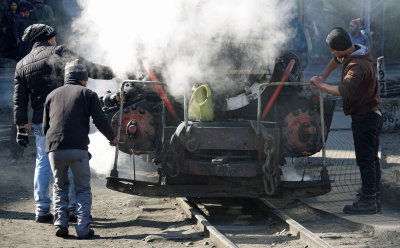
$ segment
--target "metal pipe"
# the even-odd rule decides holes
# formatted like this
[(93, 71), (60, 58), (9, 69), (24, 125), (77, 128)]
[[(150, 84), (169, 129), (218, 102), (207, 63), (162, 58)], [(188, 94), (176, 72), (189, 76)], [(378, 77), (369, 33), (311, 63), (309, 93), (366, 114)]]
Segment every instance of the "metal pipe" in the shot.
[(385, 29), (385, 0), (383, 0), (382, 5), (382, 24), (381, 33), (382, 31), (381, 38), (381, 56), (384, 56), (384, 37), (385, 31), (384, 33)]
[[(263, 84), (261, 84), (260, 84), (257, 89), (257, 126), (259, 127), (261, 119), (261, 88)], [(265, 85), (266, 87), (268, 86), (266, 85)], [(266, 83), (265, 83), (264, 84), (268, 84)]]
[(128, 80), (122, 82), (120, 90), (120, 101), (119, 118), (118, 125), (117, 142), (114, 161), (113, 169), (111, 171), (110, 176), (113, 177), (118, 177), (118, 173), (117, 166), (118, 162), (119, 148), (120, 134), (122, 122), (123, 109), (123, 105), (124, 91), (125, 84), (131, 82)]
[(162, 140), (161, 144), (165, 144), (164, 143), (165, 130), (164, 130), (166, 126), (165, 108), (165, 106), (166, 105), (162, 104)]
[[(265, 118), (270, 110), (272, 106), (276, 100), (283, 86), (281, 85), (279, 85), (274, 91), (270, 97), (270, 98), (265, 106), (262, 114), (262, 118)], [(280, 80), (281, 82), (285, 82), (288, 78), (295, 64), (295, 60), (293, 59), (291, 59), (284, 72)]]
[[(154, 85), (160, 97), (166, 106), (166, 107), (173, 117), (175, 117), (177, 116), (172, 104), (164, 90), (162, 86), (158, 85)], [(159, 82), (159, 80), (153, 71), (150, 66), (144, 58), (142, 61), (143, 66), (148, 74), (150, 79), (154, 82)]]
[(323, 92), (321, 88), (320, 90), (320, 115), (321, 121), (320, 119), (321, 125), (321, 129), (322, 147), (322, 161), (323, 169), (326, 169), (326, 157), (325, 140), (325, 133), (324, 126), (325, 128), (324, 117), (324, 109), (323, 96)]
[(123, 82), (129, 83), (140, 84), (153, 84), (162, 85), (166, 85), (165, 83), (157, 81), (158, 82), (153, 81), (149, 81), (137, 80), (124, 80)]
[(185, 127), (185, 131), (187, 131), (188, 125), (188, 106), (187, 97), (187, 93), (185, 89), (183, 89), (184, 93), (183, 91), (184, 95), (184, 117)]
[(132, 154), (132, 158), (133, 168), (134, 173), (133, 180), (136, 180), (136, 169), (135, 156), (136, 155)]
[(264, 87), (277, 86), (298, 86), (311, 85), (311, 83), (309, 82), (266, 82), (264, 83), (260, 83), (262, 84), (258, 85), (257, 94), (257, 103), (258, 101), (257, 108), (257, 124), (260, 125), (261, 119), (261, 87), (266, 86)]

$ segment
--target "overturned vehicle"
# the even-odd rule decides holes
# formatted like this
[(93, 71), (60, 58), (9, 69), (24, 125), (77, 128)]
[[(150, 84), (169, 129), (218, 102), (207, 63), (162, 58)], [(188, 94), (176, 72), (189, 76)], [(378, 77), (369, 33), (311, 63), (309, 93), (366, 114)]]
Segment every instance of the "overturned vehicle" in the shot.
[[(225, 93), (214, 93), (213, 85), (205, 82), (193, 84), (192, 93), (183, 91), (181, 100), (171, 96), (168, 86), (170, 82), (163, 82), (163, 74), (152, 68), (147, 61), (142, 60), (140, 70), (135, 79), (123, 81), (120, 92), (110, 93), (102, 97), (103, 110), (106, 114), (119, 141), (115, 155), (114, 166), (107, 180), (107, 188), (131, 194), (154, 196), (219, 197), (253, 197), (274, 196), (309, 197), (324, 194), (331, 190), (331, 183), (325, 163), (324, 147), (328, 134), (335, 104), (334, 100), (329, 99), (308, 83), (301, 83), (303, 71), (299, 57), (294, 53), (286, 51), (266, 65), (243, 63), (245, 54), (243, 47), (231, 47), (223, 56), (228, 57), (234, 62), (231, 67), (221, 73), (225, 79), (231, 81), (236, 88)], [(137, 157), (146, 157), (157, 169), (158, 181), (137, 180), (134, 162), (132, 169), (133, 179), (119, 177), (118, 168), (118, 157), (121, 152)], [(292, 157), (308, 157), (322, 150), (321, 164), (311, 166), (307, 163), (301, 168), (297, 168), (303, 175), (294, 180), (285, 180), (286, 159)], [(304, 176), (309, 168), (315, 172), (305, 180)]]

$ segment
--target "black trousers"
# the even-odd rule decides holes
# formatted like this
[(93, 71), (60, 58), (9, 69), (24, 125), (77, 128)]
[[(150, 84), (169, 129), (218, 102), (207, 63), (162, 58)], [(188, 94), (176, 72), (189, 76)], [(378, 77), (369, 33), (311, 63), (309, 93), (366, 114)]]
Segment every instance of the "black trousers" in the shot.
[(379, 187), (381, 178), (380, 162), (378, 157), (379, 143), (379, 137), (383, 122), (381, 116), (375, 112), (371, 112), (363, 115), (352, 115), (352, 128), (356, 157), (356, 161), (361, 173), (362, 189), (363, 193), (367, 195), (373, 195), (377, 192), (381, 192)]

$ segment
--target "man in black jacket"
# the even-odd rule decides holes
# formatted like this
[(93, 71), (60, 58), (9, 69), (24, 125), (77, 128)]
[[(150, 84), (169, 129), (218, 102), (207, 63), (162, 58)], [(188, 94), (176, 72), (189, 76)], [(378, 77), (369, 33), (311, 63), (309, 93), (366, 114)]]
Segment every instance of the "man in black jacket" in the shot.
[(88, 79), (87, 71), (78, 59), (67, 64), (65, 68), (65, 85), (53, 91), (48, 95), (45, 103), (43, 119), (43, 131), (46, 136), (46, 152), (48, 152), (52, 171), (54, 176), (53, 192), (55, 213), (54, 224), (56, 227), (56, 235), (60, 237), (68, 236), (68, 179), (67, 173), (69, 166), (74, 176), (76, 197), (78, 206), (77, 213), (78, 220), (76, 230), (79, 238), (87, 238), (93, 236), (94, 231), (90, 229), (91, 220), (90, 215), (92, 200), (92, 196), (90, 186), (90, 174), (88, 150), (89, 138), (88, 139), (90, 117), (92, 117), (93, 122), (100, 132), (110, 141), (110, 145), (116, 146), (117, 141), (109, 122), (102, 110), (99, 99), (96, 93), (85, 87)]
[[(49, 184), (51, 176), (51, 170), (47, 153), (45, 152), (46, 142), (46, 138), (42, 132), (43, 107), (47, 95), (53, 90), (64, 84), (64, 67), (67, 62), (80, 57), (75, 54), (63, 46), (57, 46), (54, 28), (43, 24), (33, 24), (26, 29), (22, 38), (23, 41), (29, 40), (33, 47), (30, 53), (17, 63), (15, 74), (14, 105), (14, 124), (17, 125), (17, 143), (26, 147), (29, 142), (27, 132), (24, 125), (28, 123), (27, 113), (29, 99), (33, 110), (32, 122), (36, 141), (36, 150), (37, 148), (34, 182), (34, 194), (36, 210), (36, 216), (35, 220), (38, 222), (47, 222), (52, 220), (52, 216), (50, 210)], [(114, 76), (112, 70), (108, 67), (101, 66), (81, 59), (88, 71), (89, 77), (93, 78), (110, 79)], [(75, 209), (73, 198), (69, 206), (72, 221)], [(74, 198), (73, 182), (71, 178), (71, 184), (70, 197)]]

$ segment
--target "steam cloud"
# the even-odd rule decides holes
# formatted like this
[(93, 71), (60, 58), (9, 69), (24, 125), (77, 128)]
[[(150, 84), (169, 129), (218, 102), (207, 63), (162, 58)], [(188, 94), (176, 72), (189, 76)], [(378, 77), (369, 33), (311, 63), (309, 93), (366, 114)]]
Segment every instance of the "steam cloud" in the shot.
[[(284, 181), (301, 181), (303, 176), (296, 171), (297, 170), (292, 167), (284, 166), (282, 168), (282, 173), (281, 180)], [(308, 175), (306, 174), (303, 179), (305, 181), (309, 181), (313, 179)]]
[(127, 72), (135, 72), (139, 58), (146, 58), (153, 67), (161, 68), (164, 82), (168, 83), (170, 92), (175, 95), (181, 94), (181, 89), (190, 89), (192, 84), (198, 82), (207, 82), (215, 85), (214, 89), (226, 90), (226, 85), (222, 86), (220, 82), (230, 83), (224, 80), (223, 72), (232, 67), (231, 62), (225, 61), (220, 54), (230, 44), (237, 44), (252, 43), (251, 57), (265, 64), (272, 57), (276, 56), (282, 47), (294, 32), (288, 27), (288, 23), (295, 14), (296, 1), (266, 0), (221, 0), (217, 1), (207, 0), (149, 0), (145, 1), (129, 0), (102, 1), (88, 0), (80, 0), (83, 10), (80, 17), (73, 22), (73, 29), (76, 38), (77, 50), (87, 58), (112, 67), (122, 79)]
[(113, 164), (115, 148), (108, 145), (107, 139), (99, 132), (94, 133), (89, 135), (90, 141), (89, 147), (89, 151), (92, 155), (91, 161), (89, 161), (92, 171), (98, 174), (106, 175), (108, 176)]
[[(194, 83), (205, 82), (211, 84), (214, 93), (219, 90), (223, 91), (240, 87), (226, 78), (225, 71), (234, 68), (231, 60), (224, 59), (224, 50), (233, 45), (251, 43), (250, 49), (246, 49), (246, 56), (242, 57), (243, 68), (256, 67), (273, 62), (272, 60), (280, 51), (285, 43), (295, 32), (289, 28), (289, 22), (296, 14), (296, 1), (283, 0), (221, 0), (217, 1), (207, 0), (117, 0), (111, 1), (79, 0), (82, 10), (81, 16), (73, 21), (72, 28), (75, 38), (73, 48), (77, 53), (94, 62), (111, 66), (119, 78), (125, 78), (126, 73), (135, 73), (139, 65), (137, 60), (144, 57), (153, 66), (161, 70), (164, 82), (168, 84), (169, 92), (175, 96), (182, 95), (182, 89), (187, 90), (191, 88)], [(113, 157), (114, 148), (109, 148), (106, 139), (102, 140), (97, 133), (90, 136), (91, 140), (90, 152), (94, 155), (91, 161), (92, 168), (98, 173), (103, 174), (110, 169), (112, 162), (107, 160)], [(105, 92), (104, 85), (116, 89), (116, 84), (98, 82), (94, 84), (89, 82), (88, 86), (101, 95)]]

